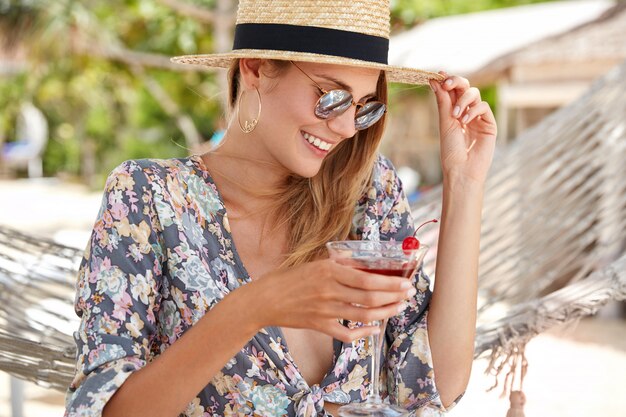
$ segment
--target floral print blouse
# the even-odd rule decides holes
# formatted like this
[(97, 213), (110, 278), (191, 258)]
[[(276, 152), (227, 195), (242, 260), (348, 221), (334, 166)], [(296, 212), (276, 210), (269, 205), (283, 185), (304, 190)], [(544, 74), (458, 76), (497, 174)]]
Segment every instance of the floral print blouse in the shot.
[[(77, 347), (76, 373), (67, 394), (65, 416), (100, 416), (106, 403), (129, 376), (164, 351), (230, 292), (251, 281), (234, 246), (223, 201), (201, 158), (193, 156), (181, 159), (127, 161), (115, 169), (108, 178), (102, 203), (79, 273), (75, 306), (82, 323), (74, 336)], [(334, 362), (320, 384), (309, 386), (292, 360), (279, 327), (261, 329), (207, 384), (180, 415), (187, 416), (289, 416), (306, 417), (331, 415), (323, 409), (324, 402), (343, 403), (364, 401), (369, 385), (370, 353), (361, 339), (347, 344), (334, 339)], [(440, 416), (445, 412), (436, 387), (427, 332), (428, 307), (431, 296), (428, 278), (420, 269), (412, 280), (418, 291), (402, 313), (390, 319), (386, 330), (385, 353), (381, 371), (383, 394), (393, 403), (401, 404), (418, 416)], [(413, 222), (401, 184), (391, 163), (380, 155), (375, 164), (371, 187), (355, 206), (353, 230), (362, 240), (399, 240), (413, 233)]]

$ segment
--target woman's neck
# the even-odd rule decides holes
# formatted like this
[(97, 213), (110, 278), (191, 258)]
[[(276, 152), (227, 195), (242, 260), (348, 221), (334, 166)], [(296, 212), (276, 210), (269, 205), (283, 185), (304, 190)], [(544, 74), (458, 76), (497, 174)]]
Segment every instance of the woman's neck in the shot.
[(245, 134), (237, 129), (228, 128), (221, 146), (215, 150), (203, 155), (204, 162), (217, 186), (224, 202), (231, 210), (241, 215), (264, 212), (263, 208), (271, 205), (273, 198), (272, 193), (281, 187), (288, 175), (287, 170), (277, 164), (262, 145), (263, 141), (253, 133)]

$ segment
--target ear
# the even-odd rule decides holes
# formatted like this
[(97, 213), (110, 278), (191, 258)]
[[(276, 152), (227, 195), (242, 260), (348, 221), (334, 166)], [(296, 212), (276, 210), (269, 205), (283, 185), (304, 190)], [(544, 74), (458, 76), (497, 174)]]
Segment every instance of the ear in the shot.
[(242, 58), (239, 62), (239, 66), (242, 86), (247, 89), (259, 86), (260, 70), (263, 60), (259, 59), (247, 58)]

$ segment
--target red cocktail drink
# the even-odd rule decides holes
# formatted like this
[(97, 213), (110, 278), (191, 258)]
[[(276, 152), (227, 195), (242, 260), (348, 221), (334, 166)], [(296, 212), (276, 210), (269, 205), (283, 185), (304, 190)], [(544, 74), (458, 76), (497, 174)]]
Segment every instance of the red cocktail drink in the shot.
[[(338, 241), (326, 243), (330, 258), (341, 264), (369, 273), (411, 279), (422, 262), (428, 247), (423, 245), (415, 249), (402, 249), (402, 242), (376, 241)], [(400, 407), (382, 403), (379, 392), (380, 359), (384, 332), (388, 320), (384, 320), (377, 324), (382, 327), (380, 335), (375, 335), (368, 337), (368, 345), (373, 347), (371, 369), (369, 370), (371, 377), (371, 383), (368, 398), (364, 403), (355, 403), (344, 406), (339, 409), (339, 416), (344, 417), (394, 417), (407, 416), (409, 412)]]
[(362, 271), (381, 275), (402, 277), (407, 278), (411, 278), (415, 271), (417, 264), (414, 262), (400, 264), (398, 268), (383, 268), (375, 266), (358, 266), (355, 268)]

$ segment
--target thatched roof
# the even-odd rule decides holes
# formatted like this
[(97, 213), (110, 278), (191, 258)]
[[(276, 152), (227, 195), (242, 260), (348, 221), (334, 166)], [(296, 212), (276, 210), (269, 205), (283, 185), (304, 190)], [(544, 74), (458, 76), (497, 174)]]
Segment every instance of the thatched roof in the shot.
[(390, 43), (389, 60), (392, 65), (408, 66), (436, 71), (441, 70), (460, 75), (467, 76), (481, 69), (488, 63), (543, 39), (566, 32), (596, 19), (615, 5), (615, 1), (599, 0), (560, 1), (527, 5), (432, 19), (405, 32), (393, 36)]
[(505, 76), (507, 71), (516, 66), (529, 66), (547, 64), (554, 64), (571, 66), (583, 63), (594, 62), (605, 63), (607, 68), (617, 65), (626, 59), (626, 3), (621, 2), (603, 13), (597, 18), (563, 33), (540, 40), (494, 60), (475, 72), (472, 76), (472, 80), (496, 79)]

